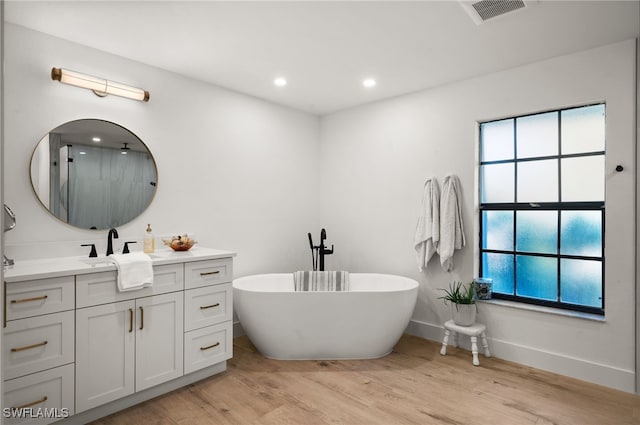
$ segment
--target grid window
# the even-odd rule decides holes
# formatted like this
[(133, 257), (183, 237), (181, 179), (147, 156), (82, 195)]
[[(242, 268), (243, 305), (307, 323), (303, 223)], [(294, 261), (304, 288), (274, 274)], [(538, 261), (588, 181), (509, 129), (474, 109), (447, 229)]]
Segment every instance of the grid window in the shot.
[(605, 104), (598, 104), (480, 123), (480, 276), (493, 278), (493, 295), (497, 298), (599, 314), (604, 315), (605, 114)]

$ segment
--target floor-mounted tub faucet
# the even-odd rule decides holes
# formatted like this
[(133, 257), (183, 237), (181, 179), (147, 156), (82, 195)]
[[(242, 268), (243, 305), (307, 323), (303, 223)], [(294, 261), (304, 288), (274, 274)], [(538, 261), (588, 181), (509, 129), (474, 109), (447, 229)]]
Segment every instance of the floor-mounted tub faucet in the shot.
[(331, 249), (327, 249), (324, 244), (326, 237), (326, 232), (324, 228), (321, 231), (320, 239), (321, 239), (320, 245), (314, 247), (312, 237), (310, 232), (308, 235), (310, 246), (312, 252), (313, 268), (314, 271), (318, 270), (318, 265), (320, 271), (324, 271), (324, 256), (332, 254), (334, 250), (334, 247), (332, 243)]
[(329, 249), (325, 248), (324, 242), (326, 238), (326, 232), (324, 228), (321, 231), (321, 241), (319, 249), (319, 267), (320, 271), (324, 271), (324, 256), (326, 255), (330, 255), (332, 254), (334, 249), (333, 244), (332, 245), (331, 249)]
[(113, 249), (112, 238), (118, 239), (117, 238), (119, 237), (118, 234), (117, 230), (115, 228), (111, 228), (108, 233), (108, 237), (107, 250), (106, 255), (108, 256), (112, 254), (113, 254)]

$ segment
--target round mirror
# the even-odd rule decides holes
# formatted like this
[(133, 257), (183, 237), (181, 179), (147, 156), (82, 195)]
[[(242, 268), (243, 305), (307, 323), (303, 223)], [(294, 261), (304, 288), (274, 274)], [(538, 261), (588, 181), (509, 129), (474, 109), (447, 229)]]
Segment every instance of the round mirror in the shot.
[(52, 130), (41, 139), (34, 151), (31, 159), (30, 170), (32, 186), (38, 199), (49, 212), (66, 223), (84, 229), (107, 229), (123, 225), (140, 215), (150, 204), (156, 191), (157, 169), (154, 159), (145, 144), (134, 134), (125, 128), (112, 122), (95, 119), (82, 119), (68, 122)]

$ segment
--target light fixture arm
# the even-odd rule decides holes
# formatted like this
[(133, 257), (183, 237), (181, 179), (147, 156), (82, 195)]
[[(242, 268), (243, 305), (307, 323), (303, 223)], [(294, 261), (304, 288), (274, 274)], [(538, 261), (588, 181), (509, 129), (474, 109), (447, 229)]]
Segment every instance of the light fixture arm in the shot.
[(150, 96), (148, 91), (135, 87), (115, 82), (70, 70), (53, 67), (51, 71), (51, 79), (66, 84), (88, 89), (94, 92), (97, 96), (104, 97), (108, 95), (115, 95), (145, 102), (148, 102)]

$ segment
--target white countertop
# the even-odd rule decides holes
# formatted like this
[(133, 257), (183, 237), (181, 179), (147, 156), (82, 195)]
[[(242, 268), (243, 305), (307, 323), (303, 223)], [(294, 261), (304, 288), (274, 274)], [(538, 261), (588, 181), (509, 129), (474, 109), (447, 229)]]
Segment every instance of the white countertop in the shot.
[[(106, 271), (115, 271), (117, 266), (107, 257), (101, 256), (96, 258), (82, 257), (66, 257), (32, 260), (16, 261), (14, 265), (4, 268), (4, 279), (7, 283), (72, 275), (92, 273)], [(195, 246), (188, 251), (177, 252), (168, 248), (157, 250), (153, 254), (149, 254), (153, 261), (153, 265), (160, 265), (234, 257), (236, 252)]]

